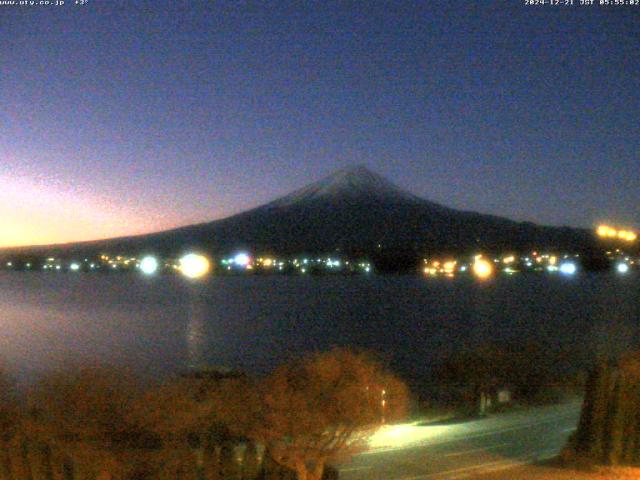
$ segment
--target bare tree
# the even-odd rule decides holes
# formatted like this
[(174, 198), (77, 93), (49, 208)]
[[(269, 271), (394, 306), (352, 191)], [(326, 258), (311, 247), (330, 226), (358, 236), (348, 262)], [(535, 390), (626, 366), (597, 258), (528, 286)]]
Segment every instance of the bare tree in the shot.
[(354, 352), (346, 349), (334, 349), (328, 352), (314, 354), (276, 369), (263, 383), (262, 412), (257, 422), (246, 433), (264, 444), (269, 455), (278, 463), (295, 471), (299, 480), (321, 480), (326, 463), (347, 457), (362, 448), (364, 442), (383, 422), (394, 420), (404, 415), (407, 406), (408, 392), (404, 383), (386, 371), (380, 363), (367, 354)]

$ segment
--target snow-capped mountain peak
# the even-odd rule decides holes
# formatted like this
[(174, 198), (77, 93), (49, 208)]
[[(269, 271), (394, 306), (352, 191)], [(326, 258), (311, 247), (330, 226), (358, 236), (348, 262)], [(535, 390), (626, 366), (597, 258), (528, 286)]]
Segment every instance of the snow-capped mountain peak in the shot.
[(268, 205), (272, 207), (284, 207), (300, 203), (305, 203), (313, 201), (325, 201), (338, 202), (347, 200), (409, 202), (421, 204), (424, 200), (398, 187), (391, 182), (362, 165), (357, 165), (339, 170), (317, 182), (313, 183), (279, 199), (278, 199)]

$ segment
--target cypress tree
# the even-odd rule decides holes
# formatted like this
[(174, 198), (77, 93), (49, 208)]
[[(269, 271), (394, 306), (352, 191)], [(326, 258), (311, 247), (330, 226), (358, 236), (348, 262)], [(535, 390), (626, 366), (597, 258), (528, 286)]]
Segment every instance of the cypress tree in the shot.
[(612, 379), (613, 387), (608, 395), (607, 402), (607, 408), (604, 431), (602, 437), (602, 462), (606, 464), (618, 464), (620, 460), (622, 451), (623, 437), (622, 439), (624, 417), (623, 394), (623, 377), (618, 370), (612, 374)]
[(575, 450), (578, 454), (595, 462), (613, 465), (640, 465), (640, 353), (635, 353), (612, 363), (604, 360), (599, 361), (590, 373), (587, 381), (584, 401), (574, 445)]
[(250, 440), (247, 444), (245, 452), (243, 461), (242, 474), (242, 480), (254, 480), (258, 477), (259, 469), (259, 461), (258, 452), (255, 443)]
[(220, 469), (221, 477), (225, 480), (240, 480), (241, 474), (238, 462), (236, 458), (235, 450), (235, 446), (231, 441), (226, 441), (221, 445), (220, 454)]
[(601, 458), (603, 450), (602, 445), (604, 428), (607, 410), (607, 401), (609, 385), (609, 369), (606, 361), (599, 361), (589, 374), (587, 381), (584, 401), (580, 420), (576, 438), (576, 448), (579, 453), (591, 458)]
[(221, 480), (220, 471), (220, 465), (218, 449), (211, 439), (208, 439), (205, 443), (203, 465), (204, 476), (205, 480)]

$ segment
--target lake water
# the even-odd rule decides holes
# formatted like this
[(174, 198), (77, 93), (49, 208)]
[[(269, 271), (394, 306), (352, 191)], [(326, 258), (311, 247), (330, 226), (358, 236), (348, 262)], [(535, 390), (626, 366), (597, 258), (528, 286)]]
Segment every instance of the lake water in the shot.
[(222, 365), (257, 372), (268, 371), (272, 366), (297, 353), (340, 345), (355, 345), (380, 352), (397, 372), (414, 383), (425, 377), (433, 365), (457, 349), (490, 341), (509, 342), (525, 339), (553, 352), (571, 352), (568, 367), (580, 367), (599, 350), (624, 347), (637, 340), (636, 331), (640, 317), (640, 278), (634, 275), (584, 274), (571, 278), (547, 275), (502, 276), (481, 284), (470, 278), (436, 279), (402, 276), (313, 277), (285, 276), (213, 277), (198, 283), (171, 276), (147, 278), (132, 274), (57, 274), (0, 272), (0, 357), (19, 378), (25, 379), (63, 364), (96, 361), (132, 364), (142, 375), (161, 376), (199, 365)]

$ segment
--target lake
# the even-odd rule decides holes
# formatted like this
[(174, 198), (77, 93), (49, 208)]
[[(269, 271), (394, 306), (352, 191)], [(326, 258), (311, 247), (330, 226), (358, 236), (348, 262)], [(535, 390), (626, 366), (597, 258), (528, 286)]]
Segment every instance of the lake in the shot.
[(22, 380), (64, 364), (95, 361), (130, 364), (142, 375), (156, 377), (182, 371), (190, 366), (219, 365), (261, 373), (297, 353), (340, 345), (357, 345), (380, 353), (395, 371), (415, 384), (427, 376), (432, 366), (458, 349), (491, 341), (512, 342), (525, 339), (553, 352), (571, 352), (568, 363), (560, 368), (579, 368), (589, 361), (595, 352), (624, 347), (637, 340), (636, 329), (640, 314), (640, 279), (637, 275), (583, 274), (573, 277), (527, 274), (497, 277), (484, 283), (468, 278), (427, 278), (407, 276), (274, 276), (212, 277), (199, 283), (172, 276), (144, 277), (133, 274), (107, 274), (0, 272), (0, 358)]

